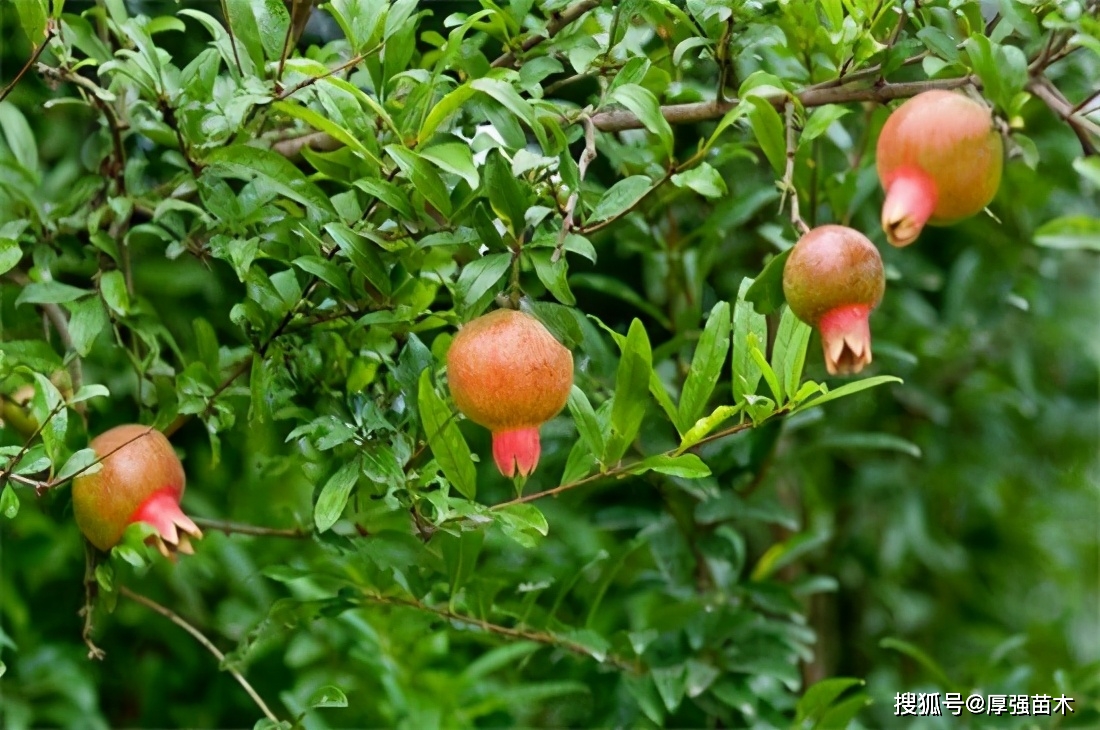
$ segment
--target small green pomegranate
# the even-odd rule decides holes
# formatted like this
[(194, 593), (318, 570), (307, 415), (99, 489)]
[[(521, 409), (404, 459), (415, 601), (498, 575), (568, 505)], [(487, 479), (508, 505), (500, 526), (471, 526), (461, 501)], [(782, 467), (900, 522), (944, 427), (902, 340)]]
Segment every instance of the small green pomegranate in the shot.
[(535, 318), (525, 313), (508, 309), (499, 309), (471, 321), (462, 327), (452, 343), (447, 355), (449, 386), (456, 406), (467, 418), (492, 431), (494, 461), (505, 477), (527, 476), (535, 469), (540, 455), (539, 426), (559, 413), (565, 407), (573, 382), (573, 355)]
[(101, 550), (108, 551), (119, 542), (127, 526), (135, 522), (144, 522), (153, 526), (159, 535), (150, 538), (162, 554), (169, 556), (171, 551), (193, 554), (190, 538), (202, 538), (201, 530), (180, 510), (179, 501), (185, 489), (185, 475), (182, 465), (165, 436), (160, 432), (147, 426), (131, 424), (110, 429), (92, 440), (90, 446), (102, 460), (99, 472), (80, 475), (74, 479), (72, 489), (74, 515), (78, 526), (91, 543)]
[(784, 294), (791, 310), (800, 320), (818, 329), (821, 336), (827, 370), (831, 375), (859, 373), (872, 359), (869, 314), (881, 301), (885, 286), (884, 270), (880, 254), (872, 242), (856, 230), (841, 225), (823, 225), (808, 231), (795, 245), (785, 264), (783, 279)]
[(925, 224), (948, 225), (981, 212), (994, 198), (1000, 183), (1003, 164), (1003, 146), (1001, 135), (994, 129), (990, 109), (960, 93), (933, 89), (913, 97), (896, 109), (886, 121), (877, 143), (877, 171), (886, 195), (881, 218), (882, 226), (891, 245), (905, 246), (915, 241)]

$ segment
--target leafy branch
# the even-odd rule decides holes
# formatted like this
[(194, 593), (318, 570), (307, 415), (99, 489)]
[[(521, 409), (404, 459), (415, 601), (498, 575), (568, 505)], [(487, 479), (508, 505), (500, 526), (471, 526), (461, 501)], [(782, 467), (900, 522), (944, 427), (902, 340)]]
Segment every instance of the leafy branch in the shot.
[[(478, 627), (487, 632), (515, 640), (525, 640), (557, 647), (581, 656), (596, 658), (593, 654), (592, 649), (581, 644), (550, 632), (515, 628), (499, 625), (479, 618), (432, 606), (418, 600), (386, 596), (374, 593), (364, 592), (363, 597), (372, 603), (409, 608), (431, 614), (450, 621), (454, 621)], [(612, 653), (607, 653), (604, 660), (596, 660), (611, 664), (624, 671), (634, 674), (642, 673), (643, 669), (639, 661), (632, 662)]]
[[(582, 0), (559, 13), (555, 13), (549, 21), (543, 34), (529, 36), (520, 44), (519, 51), (525, 53), (547, 40), (552, 38), (568, 25), (592, 9), (599, 6), (603, 0)], [(495, 68), (505, 67), (510, 68), (514, 66), (517, 59), (516, 53), (509, 50), (493, 61), (491, 66)]]

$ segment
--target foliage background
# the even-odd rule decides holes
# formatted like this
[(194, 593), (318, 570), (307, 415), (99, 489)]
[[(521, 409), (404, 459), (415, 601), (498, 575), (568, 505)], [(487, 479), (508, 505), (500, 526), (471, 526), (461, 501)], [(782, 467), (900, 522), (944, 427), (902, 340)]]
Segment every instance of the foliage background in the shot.
[[(1027, 59), (1076, 104), (1100, 76), (1096, 2), (582, 3), (585, 13), (524, 54), (518, 75), (497, 76), (493, 93), (469, 94), (429, 139), (416, 138), (444, 96), (469, 80), (492, 76), (503, 41), (540, 28), (565, 3), (334, 3), (352, 22), (352, 38), (317, 9), (283, 78), (300, 84), (360, 53), (368, 57), (350, 80), (368, 91), (374, 104), (314, 82), (272, 106), (272, 80), (286, 28), (279, 3), (227, 2), (238, 30), (238, 57), (181, 7), (221, 16), (221, 3), (64, 4), (67, 54), (55, 43), (39, 61), (56, 69), (86, 60), (80, 78), (111, 91), (101, 102), (45, 103), (83, 97), (70, 78), (45, 78), (32, 69), (0, 107), (0, 444), (18, 454), (26, 439), (17, 416), (41, 418), (54, 392), (34, 372), (55, 377), (69, 398), (74, 349), (86, 383), (108, 388), (47, 432), (46, 461), (23, 477), (49, 481), (88, 437), (120, 422), (168, 426), (184, 414), (172, 438), (188, 470), (185, 509), (196, 516), (303, 532), (303, 538), (207, 532), (195, 556), (173, 563), (117, 553), (101, 569), (94, 637), (104, 661), (88, 661), (77, 614), (85, 599), (84, 549), (63, 484), (40, 495), (15, 480), (3, 487), (0, 710), (5, 727), (251, 727), (261, 713), (191, 636), (113, 590), (117, 583), (159, 601), (202, 629), (283, 720), (303, 715), (304, 727), (538, 726), (789, 727), (805, 686), (840, 676), (866, 681), (827, 707), (857, 727), (894, 727), (893, 695), (900, 691), (1067, 694), (1078, 701), (1060, 728), (1100, 724), (1100, 586), (1096, 519), (1100, 165), (1036, 93)], [(576, 212), (585, 244), (571, 238), (565, 266), (529, 247), (518, 283), (576, 352), (579, 386), (596, 408), (621, 391), (620, 402), (648, 403), (635, 447), (647, 456), (677, 447), (679, 436), (646, 391), (648, 377), (624, 383), (619, 350), (590, 314), (624, 336), (636, 317), (652, 345), (654, 373), (677, 395), (707, 315), (718, 302), (736, 302), (741, 282), (790, 245), (796, 232), (779, 208), (784, 128), (752, 102), (733, 107), (738, 118), (715, 134), (721, 114), (663, 127), (654, 106), (794, 91), (886, 62), (892, 84), (978, 74), (989, 97), (1020, 135), (991, 215), (929, 231), (899, 251), (884, 245), (872, 145), (887, 108), (854, 99), (804, 115), (792, 179), (808, 224), (845, 220), (880, 244), (889, 274), (887, 297), (873, 317), (875, 363), (868, 371), (905, 379), (714, 441), (698, 449), (709, 473), (610, 477), (535, 503), (540, 512), (493, 513), (487, 527), (453, 532), (428, 525), (442, 510), (474, 510), (459, 490), (436, 481), (415, 402), (420, 368), (435, 358), (437, 370), (453, 327), (487, 307), (509, 272), (487, 282), (478, 272), (478, 244), (509, 260), (514, 223), (534, 203), (547, 207), (533, 240), (554, 245), (582, 153), (584, 122), (517, 122), (626, 108), (648, 121), (649, 131), (599, 132)], [(35, 49), (31, 3), (0, 5), (2, 78), (7, 83)], [(544, 427), (541, 465), (525, 494), (557, 486), (579, 435), (569, 411)], [(247, 155), (319, 129), (361, 140), (363, 149), (319, 149), (289, 165)], [(515, 495), (487, 458), (488, 434), (463, 421), (477, 463), (477, 502), (496, 505)], [(332, 529), (318, 530), (315, 502), (350, 463), (363, 471), (351, 499)], [(144, 89), (137, 67), (158, 48), (169, 88)], [(731, 365), (723, 350), (720, 380), (706, 409), (731, 403)], [(74, 344), (43, 323), (51, 303), (68, 318)], [(669, 156), (710, 166), (667, 181)], [(344, 244), (326, 225), (343, 219), (366, 235)], [(1040, 720), (1002, 716), (980, 727), (1046, 727)], [(383, 147), (452, 145), (432, 159)], [(826, 380), (815, 336), (806, 377)], [(456, 37), (452, 13), (486, 12)], [(498, 126), (460, 151), (481, 120)], [(905, 727), (960, 727), (933, 719)]]

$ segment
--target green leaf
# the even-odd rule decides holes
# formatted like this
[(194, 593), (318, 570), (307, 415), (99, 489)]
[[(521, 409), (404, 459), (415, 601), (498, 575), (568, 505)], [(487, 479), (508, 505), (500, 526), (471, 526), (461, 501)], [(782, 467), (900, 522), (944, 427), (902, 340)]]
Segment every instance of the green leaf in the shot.
[(480, 181), (480, 177), (473, 159), (472, 151), (469, 145), (460, 143), (444, 143), (420, 150), (421, 156), (433, 163), (442, 170), (462, 177), (472, 189), (476, 189)]
[[(1095, 190), (1100, 191), (1100, 157), (1091, 156), (1089, 157), (1080, 157), (1074, 160), (1073, 165), (1074, 169), (1093, 186)], [(2, 266), (0, 266), (0, 271), (2, 271)]]
[(227, 22), (232, 29), (234, 37), (238, 40), (248, 54), (257, 70), (261, 73), (264, 66), (264, 48), (260, 38), (260, 34), (252, 8), (253, 0), (227, 0), (225, 6), (228, 11)]
[(47, 7), (47, 0), (22, 0), (14, 3), (15, 9), (19, 17), (20, 23), (31, 44), (36, 46), (44, 41), (48, 16)]
[(318, 498), (314, 511), (314, 522), (319, 533), (329, 530), (338, 521), (344, 510), (353, 488), (356, 484), (360, 471), (360, 463), (356, 460), (344, 464), (324, 485)]
[(559, 258), (556, 262), (552, 262), (553, 252), (548, 250), (532, 250), (527, 252), (539, 279), (547, 289), (558, 301), (567, 306), (572, 306), (576, 304), (576, 300), (569, 287), (568, 280), (568, 267), (565, 257)]
[(5, 274), (17, 265), (22, 258), (22, 251), (18, 242), (8, 239), (0, 239), (0, 275)]
[(670, 667), (658, 667), (651, 670), (652, 679), (666, 708), (670, 712), (675, 712), (683, 699), (686, 689), (686, 674), (684, 665), (680, 664)]
[(347, 255), (357, 270), (385, 297), (390, 296), (393, 287), (387, 269), (374, 245), (361, 235), (343, 223), (328, 223), (324, 229)]
[(758, 342), (754, 334), (750, 334), (747, 339), (747, 344), (749, 348), (751, 357), (755, 362), (768, 386), (772, 393), (777, 405), (784, 402), (784, 390), (782, 384), (777, 375), (772, 367), (767, 361), (761, 349), (762, 343)]
[(636, 115), (647, 130), (658, 137), (667, 156), (671, 156), (673, 149), (673, 133), (670, 124), (662, 115), (660, 104), (655, 95), (647, 89), (636, 84), (624, 84), (614, 89), (610, 96), (610, 100), (620, 103)]
[(830, 126), (851, 111), (851, 107), (831, 104), (815, 108), (807, 119), (799, 138), (799, 146), (804, 142), (812, 141), (827, 131)]
[(785, 301), (783, 290), (783, 272), (785, 263), (793, 248), (793, 246), (772, 257), (760, 274), (757, 276), (749, 290), (744, 295), (745, 300), (752, 303), (756, 312), (763, 315), (769, 314), (777, 310)]
[(594, 210), (588, 223), (604, 221), (618, 216), (633, 206), (652, 189), (652, 182), (649, 177), (642, 175), (635, 175), (620, 180), (604, 193)]
[(915, 458), (921, 458), (922, 453), (919, 446), (903, 438), (889, 434), (878, 432), (866, 433), (831, 433), (824, 436), (815, 443), (815, 447), (830, 449), (858, 449), (883, 450), (894, 451), (907, 454)]
[(23, 113), (9, 101), (0, 102), (0, 128), (11, 153), (22, 167), (32, 174), (37, 175), (39, 170), (38, 149), (34, 134)]
[(452, 207), (447, 189), (436, 170), (415, 152), (399, 145), (391, 144), (386, 146), (385, 150), (397, 164), (403, 174), (420, 194), (445, 217), (450, 217)]
[(1100, 251), (1100, 219), (1081, 215), (1056, 218), (1045, 223), (1035, 231), (1035, 244), (1043, 247), (1058, 249), (1078, 249)]
[(100, 291), (104, 301), (110, 309), (118, 315), (123, 316), (127, 314), (130, 308), (129, 293), (127, 289), (125, 279), (121, 271), (112, 270), (103, 273), (99, 283)]
[(771, 164), (776, 174), (782, 174), (786, 159), (786, 149), (784, 124), (774, 106), (765, 98), (758, 96), (751, 96), (744, 100), (751, 105), (748, 115), (753, 132), (760, 147)]
[(611, 465), (620, 460), (638, 433), (645, 414), (651, 370), (652, 354), (648, 337), (640, 320), (633, 319), (622, 347), (622, 353), (617, 372), (615, 390), (611, 412), (612, 432), (601, 462)]
[(727, 195), (728, 191), (725, 182), (718, 171), (707, 163), (703, 162), (685, 172), (674, 174), (671, 178), (672, 183), (679, 188), (688, 188), (707, 198), (714, 199), (721, 198)]
[(276, 101), (271, 105), (273, 109), (288, 116), (301, 120), (317, 130), (326, 133), (362, 157), (381, 167), (382, 163), (359, 139), (357, 135), (325, 116), (308, 107), (291, 102), (283, 101)]
[(805, 719), (819, 719), (838, 697), (854, 686), (862, 686), (866, 683), (860, 679), (839, 677), (822, 680), (809, 687), (797, 704), (796, 711), (795, 724), (800, 725)]
[(531, 548), (537, 546), (538, 536), (544, 537), (548, 534), (549, 526), (542, 512), (532, 504), (513, 504), (494, 511), (497, 521), (503, 532), (524, 547)]
[(15, 302), (16, 307), (22, 304), (58, 304), (72, 302), (91, 293), (89, 291), (54, 281), (33, 282), (23, 287)]
[(93, 448), (85, 448), (73, 453), (56, 475), (55, 479), (58, 481), (64, 481), (78, 474), (84, 475), (94, 473), (98, 471), (102, 468), (102, 464), (96, 464), (97, 455)]
[(602, 431), (593, 408), (587, 397), (579, 387), (573, 385), (567, 402), (570, 412), (573, 417), (578, 432), (592, 454), (602, 454), (604, 450), (604, 440)]
[(651, 317), (664, 327), (671, 330), (673, 326), (665, 313), (637, 293), (620, 279), (611, 276), (583, 273), (573, 275), (570, 279), (570, 283), (575, 287), (585, 288), (602, 294), (616, 298), (633, 306)]
[(970, 64), (982, 82), (984, 95), (1000, 109), (1009, 110), (1014, 96), (1022, 90), (1027, 80), (1027, 58), (1022, 50), (1014, 46), (998, 45), (979, 33), (968, 38), (964, 45)]
[(485, 255), (469, 263), (464, 266), (455, 286), (455, 293), (460, 303), (465, 309), (472, 306), (501, 280), (510, 269), (512, 261), (512, 254), (503, 253)]
[(214, 149), (205, 159), (208, 163), (229, 176), (245, 180), (260, 179), (278, 193), (307, 207), (316, 209), (335, 216), (335, 211), (327, 195), (313, 183), (292, 163), (281, 155), (273, 151), (241, 144)]
[(679, 404), (677, 422), (683, 432), (696, 422), (704, 410), (717, 384), (730, 347), (731, 317), (729, 303), (719, 302), (712, 308), (694, 354), (688, 374), (685, 380)]
[(348, 700), (344, 692), (338, 687), (331, 685), (325, 685), (314, 691), (310, 696), (307, 703), (311, 708), (340, 708), (348, 706)]
[(834, 390), (829, 390), (820, 396), (801, 403), (793, 412), (798, 412), (871, 388), (888, 383), (901, 383), (903, 379), (893, 376), (884, 375), (867, 378), (846, 384)]
[(13, 519), (18, 515), (20, 504), (18, 497), (10, 483), (5, 483), (3, 490), (0, 493), (0, 514), (9, 519)]
[(387, 180), (371, 178), (362, 178), (355, 181), (354, 185), (384, 204), (405, 220), (413, 220), (417, 217), (413, 213), (408, 197), (402, 189)]
[(744, 406), (743, 402), (733, 406), (727, 405), (719, 406), (713, 413), (697, 420), (684, 434), (676, 453), (682, 453), (696, 445), (723, 423), (741, 411)]
[(880, 648), (897, 651), (914, 660), (928, 671), (937, 686), (947, 689), (955, 686), (946, 673), (928, 654), (918, 647), (908, 642), (892, 637), (885, 637), (879, 643)]
[(529, 102), (522, 98), (510, 84), (499, 79), (487, 78), (479, 78), (471, 81), (470, 85), (473, 90), (479, 91), (491, 97), (507, 109), (511, 113), (525, 122), (534, 130), (536, 125), (533, 110)]
[(96, 338), (109, 325), (109, 318), (101, 299), (97, 297), (85, 297), (85, 298), (69, 303), (68, 308), (70, 312), (69, 329), (74, 351), (83, 358), (88, 355)]
[(748, 335), (753, 334), (759, 343), (767, 340), (767, 324), (765, 316), (755, 312), (752, 305), (745, 298), (754, 281), (746, 277), (741, 283), (737, 300), (734, 307), (733, 322), (732, 388), (734, 402), (738, 404), (743, 403), (745, 396), (755, 394), (762, 373), (751, 355), (751, 349), (748, 344)]
[(781, 405), (792, 399), (799, 389), (809, 341), (812, 328), (799, 320), (787, 306), (783, 312), (773, 347), (772, 365), (784, 390), (786, 400)]
[(630, 474), (640, 474), (651, 471), (678, 477), (691, 479), (707, 477), (711, 474), (709, 467), (695, 454), (682, 454), (676, 455), (667, 455), (663, 454), (647, 457), (643, 460), (633, 465), (626, 471)]
[(471, 500), (475, 499), (477, 486), (476, 471), (471, 453), (449, 409), (435, 391), (432, 382), (431, 371), (429, 367), (420, 373), (418, 388), (418, 405), (430, 448), (444, 474), (453, 486), (465, 497)]
[(530, 202), (529, 192), (516, 178), (511, 172), (510, 165), (500, 150), (491, 150), (487, 157), (485, 167), (484, 190), (496, 215), (506, 223), (515, 238), (519, 238), (526, 226), (525, 214)]

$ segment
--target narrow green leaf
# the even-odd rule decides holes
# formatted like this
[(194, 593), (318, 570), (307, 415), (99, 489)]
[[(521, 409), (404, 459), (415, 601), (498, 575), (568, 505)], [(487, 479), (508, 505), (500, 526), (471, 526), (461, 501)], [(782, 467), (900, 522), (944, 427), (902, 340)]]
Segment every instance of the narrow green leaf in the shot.
[(640, 474), (651, 471), (678, 477), (691, 479), (709, 476), (711, 472), (708, 466), (696, 455), (682, 453), (678, 455), (668, 455), (662, 454), (648, 457), (630, 467), (626, 472), (632, 474)]
[(5, 483), (3, 490), (0, 493), (0, 514), (9, 519), (13, 519), (18, 515), (20, 504), (18, 497), (10, 483)]
[(73, 453), (58, 472), (56, 476), (56, 481), (64, 481), (77, 474), (85, 475), (97, 472), (102, 468), (102, 464), (95, 464), (97, 457), (96, 452), (90, 448), (85, 448)]
[(1041, 247), (1060, 249), (1078, 249), (1100, 251), (1100, 218), (1079, 215), (1059, 217), (1045, 223), (1035, 231), (1035, 243)]
[(89, 291), (54, 281), (33, 282), (24, 286), (15, 302), (16, 307), (22, 304), (58, 304), (72, 302), (91, 293)]
[(558, 301), (567, 306), (572, 306), (576, 304), (576, 300), (569, 287), (568, 280), (568, 267), (565, 257), (559, 258), (556, 262), (552, 261), (553, 252), (549, 250), (532, 250), (527, 252), (539, 279), (547, 289)]
[(938, 686), (947, 689), (955, 686), (941, 666), (936, 662), (924, 651), (911, 643), (892, 637), (885, 637), (879, 643), (880, 648), (893, 650), (908, 656), (926, 669)]
[(476, 189), (480, 182), (480, 177), (473, 159), (472, 151), (469, 145), (460, 143), (443, 143), (420, 150), (421, 156), (433, 163), (442, 170), (455, 174), (463, 178), (472, 189)]
[(734, 403), (741, 404), (744, 400), (745, 396), (755, 394), (762, 373), (751, 356), (751, 350), (748, 344), (748, 335), (753, 334), (759, 343), (767, 340), (767, 325), (765, 316), (755, 312), (751, 303), (746, 300), (746, 295), (753, 285), (753, 280), (745, 277), (740, 286), (737, 300), (734, 306), (733, 323), (732, 387)]
[[(11, 153), (22, 167), (33, 175), (37, 175), (39, 170), (38, 148), (34, 134), (25, 116), (15, 105), (8, 101), (2, 101), (0, 105), (0, 128)], [(33, 4), (34, 0), (27, 0), (28, 4)]]
[(327, 195), (313, 183), (290, 161), (274, 151), (242, 144), (214, 149), (205, 159), (208, 163), (232, 177), (248, 180), (259, 178), (280, 194), (310, 208), (315, 208), (334, 215), (335, 211)]
[(415, 152), (399, 145), (392, 144), (386, 146), (385, 150), (400, 168), (403, 174), (420, 194), (445, 217), (450, 217), (452, 207), (447, 189), (436, 170)]
[(445, 476), (458, 491), (468, 499), (473, 500), (476, 495), (476, 471), (470, 450), (464, 439), (452, 414), (433, 387), (430, 367), (420, 374), (418, 388), (418, 405), (430, 448)]
[(314, 522), (318, 531), (323, 532), (327, 531), (338, 521), (344, 510), (353, 488), (357, 482), (360, 470), (360, 464), (356, 460), (344, 464), (324, 485), (318, 498), (314, 511)]
[(799, 138), (799, 145), (813, 140), (825, 133), (832, 124), (852, 111), (848, 106), (829, 104), (814, 109), (807, 119)]
[(622, 347), (622, 353), (617, 373), (615, 391), (611, 413), (612, 432), (602, 462), (612, 464), (620, 460), (638, 433), (645, 414), (647, 402), (646, 394), (649, 389), (652, 355), (648, 337), (640, 320), (633, 319)]
[(77, 354), (83, 357), (88, 355), (96, 338), (109, 325), (109, 318), (103, 303), (99, 297), (86, 297), (67, 304), (70, 314), (69, 328), (73, 346)]
[(22, 251), (19, 243), (13, 240), (0, 239), (0, 276), (6, 273), (19, 264), (22, 257)]
[(894, 376), (883, 375), (867, 378), (846, 384), (833, 390), (829, 390), (819, 397), (813, 398), (799, 405), (793, 412), (798, 412), (871, 388), (888, 383), (903, 383), (902, 379)]
[(796, 711), (795, 724), (800, 725), (804, 719), (818, 719), (835, 701), (839, 697), (853, 687), (862, 686), (866, 683), (862, 679), (838, 677), (820, 681), (809, 687), (797, 704)]
[(814, 444), (817, 448), (838, 449), (883, 450), (894, 451), (906, 454), (919, 459), (922, 454), (921, 449), (915, 444), (903, 438), (889, 434), (878, 432), (866, 433), (831, 433), (822, 437)]
[(649, 177), (642, 175), (633, 175), (618, 181), (606, 191), (596, 206), (589, 221), (591, 223), (603, 221), (616, 217), (634, 205), (649, 192), (652, 187), (652, 182)]
[(382, 163), (359, 139), (357, 135), (325, 116), (308, 107), (293, 102), (277, 101), (272, 104), (272, 108), (281, 113), (302, 121), (319, 131), (326, 133), (343, 144), (355, 153), (381, 167)]
[(603, 454), (604, 444), (603, 434), (593, 408), (587, 397), (579, 387), (573, 384), (568, 401), (568, 407), (573, 418), (577, 429), (582, 439), (593, 454)]
[(794, 247), (791, 247), (772, 257), (761, 272), (755, 279), (751, 287), (744, 295), (745, 300), (752, 303), (756, 312), (763, 315), (769, 314), (777, 310), (785, 301), (783, 289), (783, 273), (786, 261)]
[(319, 688), (312, 693), (308, 701), (309, 706), (313, 708), (340, 708), (348, 706), (348, 700), (344, 692), (338, 687), (331, 685), (326, 685)]
[[(343, 223), (336, 222), (327, 224), (324, 229), (347, 255), (357, 270), (385, 297), (391, 296), (392, 285), (388, 271), (373, 243)], [(303, 225), (302, 230), (306, 230)]]
[(124, 276), (120, 270), (112, 270), (103, 273), (100, 279), (99, 288), (104, 301), (110, 309), (120, 316), (126, 315), (130, 309), (129, 295)]
[(771, 164), (776, 174), (782, 174), (786, 159), (786, 150), (784, 124), (778, 113), (770, 101), (760, 96), (750, 96), (745, 101), (752, 105), (748, 113), (751, 125), (758, 144)]
[(717, 384), (730, 347), (731, 318), (730, 307), (727, 302), (718, 302), (711, 310), (691, 363), (690, 369), (685, 381), (679, 404), (677, 423), (682, 431), (691, 427), (701, 415)]
[(673, 132), (669, 122), (662, 116), (660, 104), (655, 95), (646, 88), (636, 84), (625, 84), (615, 88), (610, 96), (610, 100), (620, 103), (636, 115), (646, 129), (658, 137), (666, 154), (671, 156), (673, 149)]
[(455, 285), (456, 296), (463, 307), (470, 307), (499, 282), (510, 269), (513, 254), (503, 253), (486, 255), (465, 265)]
[(749, 334), (747, 343), (750, 351), (750, 355), (760, 370), (774, 397), (776, 404), (784, 403), (784, 391), (781, 383), (774, 370), (765, 358), (761, 349), (761, 345), (753, 334)]
[(793, 399), (799, 389), (811, 331), (811, 327), (800, 321), (789, 308), (785, 306), (773, 346), (772, 365), (784, 390), (785, 399), (781, 404)]
[(685, 172), (674, 174), (671, 178), (671, 182), (677, 187), (690, 189), (709, 199), (717, 199), (725, 196), (729, 193), (725, 182), (718, 171), (707, 163), (703, 162)]
[(500, 150), (493, 150), (487, 156), (485, 166), (484, 193), (489, 199), (490, 204), (495, 214), (508, 225), (514, 237), (518, 238), (526, 227), (525, 214), (531, 200), (529, 189), (522, 185), (511, 172), (510, 165)]

